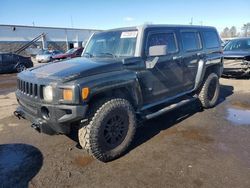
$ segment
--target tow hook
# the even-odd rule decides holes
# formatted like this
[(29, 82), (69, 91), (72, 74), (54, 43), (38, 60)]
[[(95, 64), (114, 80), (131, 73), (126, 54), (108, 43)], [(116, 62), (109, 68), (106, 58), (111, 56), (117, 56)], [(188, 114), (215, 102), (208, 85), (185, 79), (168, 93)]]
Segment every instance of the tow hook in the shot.
[(19, 119), (23, 118), (21, 114), (17, 111), (15, 111), (13, 112), (14, 116), (15, 116)]
[(40, 129), (39, 125), (38, 125), (34, 123), (32, 123), (31, 126), (33, 128), (40, 133), (41, 131), (41, 129)]

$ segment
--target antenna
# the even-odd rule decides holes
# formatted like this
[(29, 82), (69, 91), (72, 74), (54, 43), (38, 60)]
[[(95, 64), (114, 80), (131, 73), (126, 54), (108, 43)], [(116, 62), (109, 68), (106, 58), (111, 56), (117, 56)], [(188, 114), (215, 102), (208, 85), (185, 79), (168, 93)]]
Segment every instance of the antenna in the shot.
[(193, 25), (193, 17), (191, 17), (190, 25)]

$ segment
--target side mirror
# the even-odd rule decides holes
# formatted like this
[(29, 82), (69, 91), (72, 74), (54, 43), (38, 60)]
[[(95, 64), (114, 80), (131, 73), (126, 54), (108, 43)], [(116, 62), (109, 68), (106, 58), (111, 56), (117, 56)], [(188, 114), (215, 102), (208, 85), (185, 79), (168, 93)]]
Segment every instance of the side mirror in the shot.
[(162, 56), (167, 55), (167, 45), (155, 45), (157, 46), (153, 46), (149, 47), (149, 56)]

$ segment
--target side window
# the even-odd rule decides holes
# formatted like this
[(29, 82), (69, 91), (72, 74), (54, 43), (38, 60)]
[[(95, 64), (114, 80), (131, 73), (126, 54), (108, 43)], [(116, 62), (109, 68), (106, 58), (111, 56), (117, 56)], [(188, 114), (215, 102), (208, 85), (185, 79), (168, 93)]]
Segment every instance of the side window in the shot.
[(12, 61), (12, 55), (8, 54), (3, 54), (2, 59), (3, 57), (3, 61), (7, 62), (8, 61)]
[(186, 51), (193, 51), (201, 49), (201, 45), (199, 33), (197, 32), (181, 32), (181, 33), (183, 48)]
[(215, 48), (220, 47), (220, 45), (218, 37), (216, 33), (217, 32), (211, 31), (207, 31), (203, 32), (203, 33), (205, 45), (206, 48)]
[(178, 50), (175, 38), (175, 34), (173, 33), (152, 33), (154, 34), (150, 34), (147, 40), (146, 54), (147, 56), (149, 52), (149, 48), (153, 46), (162, 45), (166, 45), (167, 47), (167, 52), (169, 53), (173, 53), (178, 51)]

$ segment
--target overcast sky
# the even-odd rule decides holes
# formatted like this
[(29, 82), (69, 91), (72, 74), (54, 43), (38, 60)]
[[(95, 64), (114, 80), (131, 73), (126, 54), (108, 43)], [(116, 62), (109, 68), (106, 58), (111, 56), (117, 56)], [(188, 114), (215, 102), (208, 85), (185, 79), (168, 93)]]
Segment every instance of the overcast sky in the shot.
[(1, 0), (0, 11), (0, 24), (32, 25), (39, 26), (66, 27), (82, 28), (105, 29), (127, 26), (140, 25), (145, 23), (164, 24), (189, 24), (192, 18), (194, 25), (206, 25), (215, 26), (220, 31), (226, 26), (230, 27), (235, 25), (239, 30), (244, 23), (250, 22), (250, 0), (239, 0), (235, 1), (231, 0), (206, 0), (208, 1), (197, 0), (133, 0), (66, 0)]

